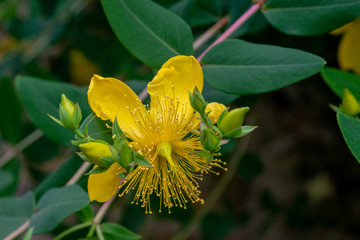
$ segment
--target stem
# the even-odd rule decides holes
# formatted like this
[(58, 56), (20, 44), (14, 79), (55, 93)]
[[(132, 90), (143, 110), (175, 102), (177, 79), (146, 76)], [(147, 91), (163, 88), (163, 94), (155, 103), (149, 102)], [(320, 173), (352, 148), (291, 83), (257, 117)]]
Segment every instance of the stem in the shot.
[(87, 222), (80, 224), (70, 228), (64, 231), (53, 239), (54, 240), (59, 240), (72, 233), (84, 228), (88, 227), (92, 225), (92, 222)]
[(66, 186), (68, 186), (76, 183), (86, 172), (91, 165), (92, 164), (88, 162), (84, 162), (76, 172), (66, 184)]
[(17, 229), (6, 237), (5, 236), (4, 240), (10, 240), (14, 239), (22, 233), (28, 228), (30, 222), (29, 220), (27, 221)]
[(103, 237), (102, 231), (99, 225), (95, 227), (97, 228), (96, 229), (97, 235), (99, 239), (100, 240), (105, 240), (104, 235)]
[(73, 130), (76, 135), (82, 139), (84, 139), (85, 138), (83, 134), (82, 134), (78, 128)]
[(241, 16), (213, 43), (197, 58), (198, 62), (201, 62), (202, 59), (205, 54), (212, 48), (217, 44), (222, 41), (226, 39), (236, 30), (247, 20), (257, 12), (260, 8), (263, 5), (264, 1), (261, 1), (256, 3), (251, 7)]
[[(119, 189), (118, 190), (108, 201), (107, 201), (101, 206), (93, 220), (93, 224), (98, 226), (101, 222), (107, 211), (116, 197), (118, 193)], [(122, 177), (120, 184), (121, 186), (123, 179)]]
[(197, 38), (193, 45), (194, 51), (198, 50), (198, 49), (212, 37), (222, 28), (227, 24), (229, 20), (229, 16), (224, 16), (215, 24), (205, 32)]
[(149, 95), (147, 91), (147, 87), (146, 87), (138, 94), (138, 98), (142, 101), (146, 99)]
[(43, 132), (39, 129), (37, 129), (26, 137), (20, 142), (13, 147), (8, 150), (0, 159), (0, 167), (4, 166), (6, 163), (16, 156), (25, 149), (33, 143), (39, 139), (43, 136)]

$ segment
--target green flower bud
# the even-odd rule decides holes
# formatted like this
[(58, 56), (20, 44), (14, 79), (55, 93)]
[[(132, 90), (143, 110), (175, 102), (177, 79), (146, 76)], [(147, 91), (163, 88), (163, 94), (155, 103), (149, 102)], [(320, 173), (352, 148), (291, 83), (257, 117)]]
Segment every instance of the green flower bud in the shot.
[(354, 117), (360, 114), (360, 105), (359, 103), (354, 96), (349, 90), (345, 88), (344, 91), (342, 102), (342, 105), (340, 105), (340, 110), (345, 113), (349, 115)]
[(59, 106), (59, 114), (60, 122), (59, 124), (65, 127), (73, 130), (78, 128), (81, 120), (82, 119), (81, 110), (78, 104), (75, 105), (72, 101), (70, 101), (63, 93), (61, 96), (61, 102)]
[(131, 170), (129, 168), (129, 164), (133, 162), (134, 161), (134, 157), (132, 149), (129, 147), (127, 143), (123, 142), (122, 142), (119, 147), (120, 152), (119, 153), (118, 163), (124, 168), (127, 170)]
[(87, 142), (89, 143), (84, 143), (79, 145), (79, 147), (81, 151), (86, 158), (88, 162), (92, 163), (100, 167), (104, 167), (109, 164), (102, 159), (112, 157), (112, 154), (108, 145), (102, 143), (96, 142)]
[(193, 93), (189, 92), (189, 96), (190, 102), (191, 105), (194, 110), (200, 113), (203, 113), (205, 111), (207, 103), (206, 105), (205, 100), (197, 88), (195, 88)]
[(243, 123), (246, 114), (249, 110), (249, 107), (241, 107), (243, 108), (239, 108), (229, 111), (226, 115), (219, 119), (218, 123), (218, 127), (225, 137), (230, 137), (234, 135), (238, 134), (238, 130), (239, 128), (241, 132), (241, 127)]
[(206, 150), (208, 150), (212, 152), (216, 151), (219, 148), (220, 144), (220, 140), (218, 136), (216, 136), (216, 135), (212, 130), (208, 129), (204, 129), (201, 134), (202, 135), (201, 138), (203, 146)]

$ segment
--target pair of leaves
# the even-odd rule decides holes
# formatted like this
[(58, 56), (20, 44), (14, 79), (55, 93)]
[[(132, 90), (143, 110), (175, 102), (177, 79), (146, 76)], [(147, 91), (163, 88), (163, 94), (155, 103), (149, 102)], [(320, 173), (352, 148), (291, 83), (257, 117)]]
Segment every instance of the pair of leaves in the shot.
[(0, 238), (2, 239), (15, 230), (27, 221), (30, 220), (30, 227), (34, 227), (33, 233), (43, 233), (48, 232), (54, 229), (66, 218), (77, 211), (85, 207), (89, 202), (88, 194), (77, 185), (70, 186), (59, 188), (54, 188), (45, 193), (35, 206), (35, 199), (34, 194), (30, 192), (20, 198), (10, 197), (0, 199), (1, 208), (0, 211)]

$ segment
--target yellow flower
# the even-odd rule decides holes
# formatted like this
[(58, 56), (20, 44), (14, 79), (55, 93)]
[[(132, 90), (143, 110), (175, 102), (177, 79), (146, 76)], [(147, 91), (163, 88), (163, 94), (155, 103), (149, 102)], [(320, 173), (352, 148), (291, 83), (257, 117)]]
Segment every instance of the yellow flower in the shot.
[[(90, 106), (96, 115), (104, 120), (109, 120), (113, 122), (116, 116), (119, 125), (127, 137), (131, 139), (130, 144), (152, 164), (151, 168), (140, 165), (131, 172), (120, 186), (121, 190), (120, 196), (132, 189), (137, 189), (132, 203), (140, 204), (151, 214), (150, 199), (152, 193), (160, 198), (160, 212), (162, 205), (170, 211), (170, 207), (177, 206), (185, 208), (188, 201), (195, 202), (204, 202), (199, 196), (200, 192), (197, 181), (202, 179), (203, 170), (213, 172), (212, 166), (222, 167), (219, 160), (214, 160), (205, 170), (206, 157), (193, 153), (204, 150), (199, 137), (192, 128), (199, 125), (199, 119), (190, 105), (188, 91), (193, 92), (196, 86), (201, 93), (203, 86), (203, 75), (201, 67), (195, 58), (191, 56), (177, 56), (168, 60), (162, 67), (154, 78), (148, 85), (148, 90), (151, 100), (150, 106), (144, 106), (135, 93), (125, 83), (113, 78), (104, 78), (94, 74), (89, 87), (88, 96)], [(107, 181), (110, 186), (113, 180), (103, 179), (102, 182)], [(89, 184), (91, 179), (97, 175), (90, 175)], [(112, 171), (104, 174), (114, 174)]]
[(354, 71), (356, 74), (360, 74), (360, 43), (359, 45), (360, 39), (360, 18), (358, 18), (346, 25), (332, 32), (334, 34), (343, 34), (338, 49), (338, 61), (341, 69)]

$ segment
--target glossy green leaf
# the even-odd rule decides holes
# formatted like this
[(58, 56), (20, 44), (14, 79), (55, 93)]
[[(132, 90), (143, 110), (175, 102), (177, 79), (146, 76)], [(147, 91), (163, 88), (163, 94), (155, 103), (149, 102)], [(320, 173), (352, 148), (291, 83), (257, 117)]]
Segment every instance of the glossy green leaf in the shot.
[(141, 238), (141, 236), (137, 234), (136, 234), (124, 227), (120, 225), (113, 223), (105, 223), (101, 224), (101, 229), (106, 240), (116, 240), (120, 239), (125, 240), (136, 240)]
[(356, 98), (360, 100), (360, 76), (334, 68), (326, 67), (321, 72), (321, 74), (323, 78), (327, 84), (331, 89), (338, 97), (342, 98), (343, 94), (343, 90), (346, 88), (350, 90), (350, 91)]
[(71, 130), (65, 129), (54, 122), (47, 114), (58, 117), (58, 112), (61, 94), (64, 93), (68, 98), (74, 102), (78, 102), (81, 108), (83, 115), (86, 116), (91, 112), (88, 103), (87, 104), (86, 88), (80, 88), (71, 84), (48, 81), (36, 78), (24, 76), (17, 76), (15, 84), (22, 103), (25, 109), (33, 123), (44, 132), (45, 135), (55, 142), (66, 145), (71, 145), (70, 140), (74, 138), (74, 134)]
[(2, 138), (14, 144), (20, 140), (22, 136), (23, 125), (22, 122), (22, 108), (20, 104), (19, 100), (16, 95), (12, 80), (9, 78), (0, 78), (0, 102), (7, 104), (2, 104), (1, 110), (0, 121), (0, 129)]
[(85, 207), (89, 203), (89, 199), (88, 195), (80, 186), (76, 185), (66, 186), (67, 187), (55, 188), (51, 189), (48, 191), (41, 197), (36, 206), (36, 212), (31, 218), (29, 227), (34, 227), (34, 233), (36, 234), (43, 233), (51, 231), (57, 227), (65, 218)]
[(360, 120), (352, 117), (346, 114), (339, 112), (338, 111), (337, 116), (337, 121), (343, 136), (347, 145), (352, 153), (360, 164)]
[(31, 216), (33, 212), (35, 204), (34, 195), (30, 192), (21, 197), (8, 197), (0, 199), (0, 239), (3, 239), (9, 234), (15, 230), (27, 221)]
[(55, 171), (39, 184), (35, 190), (35, 195), (38, 200), (45, 192), (54, 187), (57, 187), (64, 186), (66, 183), (73, 175), (76, 172), (83, 162), (75, 153), (73, 156), (66, 161), (59, 167)]
[(191, 55), (193, 50), (192, 47), (192, 34), (190, 29), (186, 23), (180, 18), (166, 9), (149, 0), (103, 0), (102, 3), (105, 13), (112, 28), (118, 38), (129, 51), (146, 64), (152, 67), (158, 68), (170, 58), (177, 55)]
[(295, 49), (286, 48), (268, 45), (250, 43), (240, 40), (227, 40), (220, 43), (213, 48), (203, 57), (202, 61), (205, 80), (210, 83), (213, 87), (225, 92), (243, 95), (262, 93), (276, 90), (294, 83), (306, 78), (318, 72), (323, 68), (325, 61), (321, 58), (315, 55)]
[(268, 0), (263, 7), (263, 12), (268, 22), (281, 31), (288, 34), (304, 36), (321, 34), (329, 32), (351, 21), (360, 15), (360, 0), (303, 0), (299, 1), (289, 0)]
[(107, 123), (110, 127), (113, 124), (109, 121), (104, 121), (99, 118), (93, 113), (92, 113), (84, 120), (80, 127), (80, 131), (84, 133), (85, 127), (87, 126), (88, 135), (95, 139), (100, 140), (102, 140), (112, 144), (113, 140), (112, 139), (112, 130), (106, 126)]

